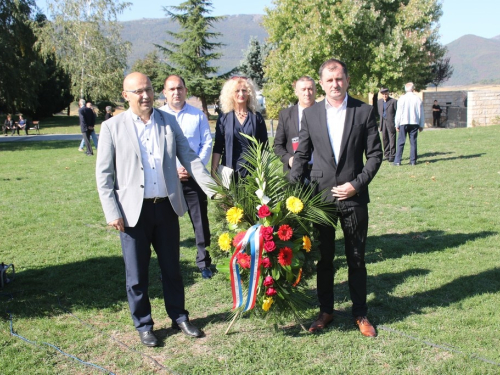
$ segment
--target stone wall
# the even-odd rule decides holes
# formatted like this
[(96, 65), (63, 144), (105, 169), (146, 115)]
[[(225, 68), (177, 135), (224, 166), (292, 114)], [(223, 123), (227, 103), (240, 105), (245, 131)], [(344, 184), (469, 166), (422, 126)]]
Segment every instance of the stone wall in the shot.
[[(421, 93), (421, 97), (424, 103), (425, 121), (426, 127), (432, 127), (433, 121), (432, 107), (435, 99), (437, 101), (443, 111), (441, 121), (445, 127), (466, 127), (467, 121), (465, 113), (467, 95), (466, 91), (425, 91)], [(448, 112), (455, 114), (462, 114), (462, 116), (454, 116), (450, 119), (446, 118)]]
[(469, 91), (467, 103), (468, 108), (467, 117), (467, 127), (482, 126), (500, 124), (500, 92), (492, 90), (484, 90), (480, 91)]

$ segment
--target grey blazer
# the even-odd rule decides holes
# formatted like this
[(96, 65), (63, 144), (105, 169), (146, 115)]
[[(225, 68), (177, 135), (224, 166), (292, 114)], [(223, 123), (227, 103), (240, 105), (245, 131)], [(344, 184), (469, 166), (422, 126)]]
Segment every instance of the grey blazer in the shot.
[[(120, 218), (124, 219), (125, 226), (134, 227), (137, 223), (141, 212), (144, 195), (144, 174), (139, 143), (132, 117), (131, 111), (126, 111), (102, 123), (100, 132), (96, 166), (96, 181), (99, 195), (107, 223)], [(187, 209), (176, 167), (176, 157), (208, 196), (216, 194), (209, 186), (215, 183), (199, 158), (191, 148), (176, 120), (175, 116), (155, 109), (153, 113), (155, 121), (159, 128), (160, 150), (163, 155), (162, 165), (168, 197), (175, 212), (181, 217)]]

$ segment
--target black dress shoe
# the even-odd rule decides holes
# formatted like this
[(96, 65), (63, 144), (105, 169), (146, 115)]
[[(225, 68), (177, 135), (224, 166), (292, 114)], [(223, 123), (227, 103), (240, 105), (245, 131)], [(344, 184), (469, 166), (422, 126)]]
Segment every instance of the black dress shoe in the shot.
[(206, 267), (202, 268), (200, 268), (200, 272), (201, 272), (203, 280), (204, 279), (208, 279), (212, 278), (213, 274), (210, 268)]
[(158, 346), (158, 342), (157, 338), (153, 332), (154, 331), (138, 331), (142, 344), (149, 347), (154, 347)]
[(185, 334), (191, 337), (196, 337), (194, 338), (202, 337), (203, 333), (189, 321), (185, 321), (180, 323), (173, 322), (172, 324), (172, 328), (176, 330), (180, 330)]

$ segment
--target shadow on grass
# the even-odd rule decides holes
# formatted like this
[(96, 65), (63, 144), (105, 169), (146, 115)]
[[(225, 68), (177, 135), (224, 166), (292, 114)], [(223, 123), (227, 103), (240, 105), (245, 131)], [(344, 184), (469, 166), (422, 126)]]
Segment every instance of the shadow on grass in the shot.
[(11, 152), (30, 151), (39, 151), (57, 149), (73, 149), (77, 146), (74, 145), (79, 141), (72, 140), (60, 141), (46, 141), (40, 140), (42, 141), (18, 142), (10, 142), (1, 144), (1, 148), (2, 152), (11, 151)]
[(388, 273), (370, 277), (368, 282), (370, 289), (374, 291), (376, 297), (370, 304), (371, 314), (375, 317), (374, 321), (378, 324), (383, 323), (389, 323), (401, 320), (410, 315), (423, 313), (423, 310), (427, 308), (443, 308), (471, 297), (486, 294), (497, 293), (500, 289), (500, 268), (494, 268), (478, 274), (463, 276), (437, 288), (403, 297), (398, 297), (390, 294), (392, 291), (409, 277), (417, 276), (430, 272), (427, 270), (409, 270), (399, 273)]
[[(112, 308), (117, 305), (120, 311), (123, 303), (127, 303), (125, 280), (125, 271), (123, 257), (109, 257), (91, 258), (84, 261), (45, 267), (41, 265), (37, 269), (17, 270), (14, 281), (4, 288), (0, 293), (4, 298), (0, 299), (1, 307), (0, 314), (7, 310), (11, 311), (18, 316), (29, 317), (38, 317), (63, 313), (58, 307), (58, 296), (63, 307), (69, 310), (78, 309), (82, 310)], [(149, 271), (149, 293), (150, 301), (157, 298), (163, 300), (163, 295), (159, 268), (156, 256), (151, 259)], [(181, 270), (185, 287), (194, 283), (199, 272), (192, 259), (187, 260), (181, 260)]]
[[(403, 233), (404, 234), (386, 234), (378, 236), (368, 236), (365, 259), (367, 264), (379, 262), (388, 259), (402, 258), (404, 255), (429, 253), (444, 250), (448, 248), (460, 246), (466, 243), (466, 242), (488, 237), (498, 235), (498, 232), (488, 231), (483, 231), (475, 233), (456, 233), (450, 234), (444, 231), (438, 230), (427, 230), (427, 231)], [(342, 266), (346, 266), (345, 261), (345, 257), (342, 257)], [(341, 251), (336, 252), (343, 255), (343, 245)]]
[[(434, 163), (444, 161), (462, 160), (466, 159), (470, 159), (479, 158), (486, 154), (487, 153), (482, 153), (467, 155), (461, 155), (453, 157), (434, 158), (434, 157), (436, 153), (428, 153), (430, 154), (419, 155), (418, 159), (419, 163)], [(437, 153), (440, 154), (448, 154), (446, 153)]]

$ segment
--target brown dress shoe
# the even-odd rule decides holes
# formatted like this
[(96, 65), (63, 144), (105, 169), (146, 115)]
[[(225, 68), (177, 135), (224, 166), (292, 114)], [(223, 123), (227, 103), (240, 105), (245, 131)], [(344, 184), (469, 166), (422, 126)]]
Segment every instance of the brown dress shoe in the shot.
[(375, 329), (371, 323), (369, 321), (366, 316), (359, 316), (355, 318), (355, 321), (360, 330), (361, 334), (367, 337), (376, 337), (376, 333)]
[(327, 326), (333, 319), (333, 314), (329, 314), (324, 312), (320, 312), (317, 319), (313, 322), (309, 329), (309, 332), (316, 332), (321, 330)]

